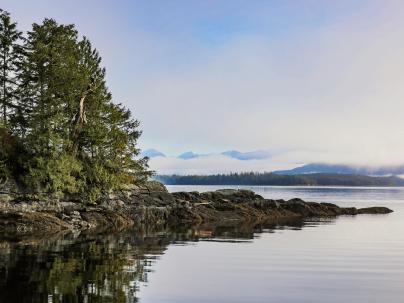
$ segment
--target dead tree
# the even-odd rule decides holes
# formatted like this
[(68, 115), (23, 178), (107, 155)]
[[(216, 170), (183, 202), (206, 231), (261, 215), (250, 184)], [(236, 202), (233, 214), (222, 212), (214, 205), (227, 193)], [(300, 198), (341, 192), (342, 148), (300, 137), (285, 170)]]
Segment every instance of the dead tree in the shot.
[(94, 82), (94, 78), (91, 78), (91, 80), (85, 91), (82, 93), (80, 98), (78, 111), (73, 118), (73, 127), (72, 142), (73, 140), (72, 149), (73, 153), (76, 154), (78, 150), (79, 144), (79, 137), (84, 125), (87, 123), (85, 104), (86, 99), (94, 92), (97, 87)]

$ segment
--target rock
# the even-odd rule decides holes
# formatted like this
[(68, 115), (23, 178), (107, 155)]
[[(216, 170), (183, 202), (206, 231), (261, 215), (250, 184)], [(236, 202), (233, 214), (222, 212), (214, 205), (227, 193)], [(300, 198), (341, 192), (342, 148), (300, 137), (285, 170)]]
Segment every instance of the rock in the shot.
[(75, 231), (88, 229), (95, 230), (120, 230), (136, 224), (152, 227), (161, 226), (178, 226), (198, 224), (206, 222), (228, 222), (233, 225), (239, 222), (263, 222), (305, 218), (310, 217), (327, 217), (341, 215), (374, 214), (386, 214), (393, 211), (384, 207), (372, 207), (359, 209), (353, 208), (342, 208), (334, 204), (324, 203), (306, 202), (297, 198), (288, 201), (265, 199), (249, 190), (225, 189), (205, 193), (193, 192), (185, 192), (169, 193), (162, 183), (152, 181), (140, 186), (131, 185), (119, 190), (106, 194), (94, 205), (83, 203), (76, 196), (71, 200), (59, 201), (51, 197), (42, 200), (39, 195), (7, 193), (12, 198), (5, 202), (0, 203), (0, 230), (17, 233), (53, 232), (63, 230)]
[(59, 231), (68, 229), (70, 228), (69, 224), (62, 220), (56, 217), (54, 213), (38, 212), (26, 213), (10, 212), (5, 213), (0, 213), (0, 229), (4, 232), (31, 233), (42, 233)]
[(218, 189), (220, 190), (216, 190), (215, 193), (218, 194), (226, 196), (230, 196), (235, 195), (239, 192), (238, 191), (237, 189)]
[(143, 185), (139, 186), (140, 190), (142, 190), (146, 189), (150, 192), (168, 192), (165, 186), (161, 183), (157, 181), (151, 181), (147, 182)]
[(81, 216), (79, 212), (78, 211), (74, 211), (71, 213), (71, 217), (76, 218), (80, 218), (81, 220)]
[(6, 202), (6, 203), (11, 201), (13, 198), (14, 197), (10, 194), (2, 193), (0, 193), (0, 203), (3, 202), (3, 203)]
[(391, 209), (384, 207), (368, 207), (366, 208), (362, 208), (357, 210), (357, 213), (360, 214), (387, 214), (393, 212)]

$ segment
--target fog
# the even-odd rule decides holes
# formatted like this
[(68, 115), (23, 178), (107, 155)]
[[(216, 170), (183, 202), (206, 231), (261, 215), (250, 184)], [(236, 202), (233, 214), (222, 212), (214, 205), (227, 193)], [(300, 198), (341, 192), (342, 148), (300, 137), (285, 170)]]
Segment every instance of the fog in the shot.
[[(203, 4), (185, 1), (162, 2), (118, 1), (113, 5), (103, 1), (93, 10), (91, 5), (76, 0), (63, 5), (50, 1), (40, 1), (35, 5), (6, 0), (1, 6), (11, 12), (24, 28), (48, 15), (64, 22), (74, 22), (82, 33), (90, 37), (104, 58), (111, 90), (116, 100), (131, 108), (141, 123), (143, 134), (140, 144), (142, 148), (155, 148), (171, 155), (189, 150), (202, 153), (218, 153), (225, 150), (234, 149), (243, 151), (266, 150), (276, 151), (276, 156), (266, 160), (243, 161), (213, 156), (184, 161), (172, 157), (153, 159), (150, 166), (160, 172), (209, 172), (239, 170), (272, 170), (312, 162), (344, 163), (362, 165), (379, 165), (404, 163), (404, 58), (404, 5), (402, 1), (344, 1), (321, 3), (317, 1), (286, 1), (281, 4), (259, 1), (207, 2)], [(112, 15), (114, 24), (108, 24)]]

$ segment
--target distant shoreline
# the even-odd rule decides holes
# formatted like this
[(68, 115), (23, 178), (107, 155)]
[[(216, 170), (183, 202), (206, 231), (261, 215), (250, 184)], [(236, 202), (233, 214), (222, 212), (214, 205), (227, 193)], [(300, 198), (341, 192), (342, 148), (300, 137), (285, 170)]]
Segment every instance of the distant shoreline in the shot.
[(382, 186), (372, 185), (374, 186), (368, 185), (355, 185), (357, 186), (351, 185), (260, 185), (252, 184), (254, 185), (248, 184), (230, 184), (226, 185), (210, 184), (163, 184), (167, 187), (174, 186), (182, 187), (191, 186), (209, 187), (213, 186), (217, 187), (221, 189), (225, 186), (225, 188), (244, 187), (263, 187), (286, 188), (321, 188), (325, 189), (330, 188), (330, 189), (335, 188), (347, 188), (345, 189), (354, 188), (360, 189), (379, 188), (404, 188), (404, 186), (392, 186), (388, 185)]
[(309, 186), (332, 186), (355, 187), (404, 187), (404, 179), (394, 176), (384, 177), (348, 174), (320, 173), (308, 174), (286, 175), (271, 173), (236, 173), (232, 174), (200, 175), (158, 175), (153, 178), (158, 181), (166, 185), (199, 185), (212, 186), (216, 185), (221, 186)]

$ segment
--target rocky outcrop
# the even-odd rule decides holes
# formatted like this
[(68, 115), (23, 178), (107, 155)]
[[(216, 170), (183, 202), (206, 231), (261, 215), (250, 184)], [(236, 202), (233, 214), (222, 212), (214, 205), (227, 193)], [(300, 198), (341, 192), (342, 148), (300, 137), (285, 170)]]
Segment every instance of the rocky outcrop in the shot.
[(27, 195), (19, 195), (9, 190), (7, 194), (7, 199), (0, 197), (0, 229), (5, 233), (46, 233), (67, 230), (120, 230), (133, 225), (158, 226), (168, 226), (193, 225), (205, 223), (224, 222), (232, 223), (241, 222), (267, 222), (285, 219), (295, 219), (311, 217), (328, 217), (342, 215), (373, 214), (385, 214), (393, 211), (385, 207), (353, 208), (343, 208), (333, 204), (325, 203), (306, 202), (299, 199), (294, 199), (287, 201), (266, 199), (248, 190), (240, 190), (226, 189), (203, 193), (195, 192), (187, 192), (169, 193), (161, 183), (155, 182), (149, 182), (142, 186), (129, 186), (121, 190), (112, 192), (103, 196), (96, 205), (87, 205), (74, 199), (65, 201), (51, 198), (45, 199)]

